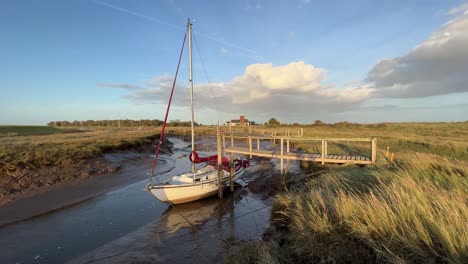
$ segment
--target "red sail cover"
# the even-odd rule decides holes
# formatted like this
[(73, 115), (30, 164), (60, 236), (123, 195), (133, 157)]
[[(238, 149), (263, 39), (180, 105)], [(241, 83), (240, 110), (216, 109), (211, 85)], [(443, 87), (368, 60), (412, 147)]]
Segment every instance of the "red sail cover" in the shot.
[[(211, 165), (217, 168), (217, 163), (218, 155), (214, 155), (205, 157), (199, 157), (198, 153), (196, 151), (192, 151), (190, 155), (189, 156), (190, 161), (194, 163), (198, 163), (207, 162)], [(245, 160), (236, 159), (232, 162), (234, 163), (235, 171), (237, 171), (241, 166), (245, 168), (249, 168), (249, 162)], [(224, 170), (229, 171), (230, 171), (230, 163), (228, 158), (224, 157), (222, 157), (222, 165)]]
[(218, 156), (219, 155), (214, 155), (206, 157), (199, 157), (198, 153), (196, 151), (192, 151), (189, 157), (190, 161), (194, 163), (198, 163), (214, 161), (217, 160)]

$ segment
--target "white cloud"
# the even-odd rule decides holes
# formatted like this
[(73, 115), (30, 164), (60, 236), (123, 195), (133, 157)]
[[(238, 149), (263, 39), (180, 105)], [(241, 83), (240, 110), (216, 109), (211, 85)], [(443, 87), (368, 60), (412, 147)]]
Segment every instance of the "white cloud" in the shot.
[(397, 58), (383, 60), (376, 64), (369, 73), (366, 82), (371, 83), (375, 91), (375, 95), (379, 97), (413, 98), (447, 94), (461, 92), (468, 92), (468, 48), (468, 14), (462, 14), (444, 25), (444, 26), (435, 32), (426, 40), (405, 55)]
[(464, 3), (466, 4), (463, 4), (457, 7), (452, 9), (447, 12), (448, 15), (453, 15), (461, 13), (466, 13), (468, 10), (468, 3)]
[[(285, 118), (296, 113), (318, 112), (323, 111), (332, 112), (339, 112), (358, 105), (370, 96), (371, 90), (367, 88), (350, 88), (339, 90), (323, 85), (325, 78), (325, 70), (300, 61), (278, 66), (270, 64), (255, 64), (249, 65), (241, 76), (234, 77), (231, 81), (223, 83), (205, 84), (195, 85), (197, 108), (215, 108), (215, 102), (220, 107), (220, 111), (227, 113), (247, 113), (251, 115), (271, 114), (281, 118)], [(149, 88), (133, 91), (124, 97), (134, 101), (157, 103), (167, 102), (172, 84), (172, 78), (164, 76), (153, 79)], [(188, 106), (189, 92), (185, 85), (178, 85), (173, 104), (177, 106)], [(207, 97), (213, 97), (208, 102)]]
[(227, 49), (223, 47), (220, 49), (220, 52), (224, 54), (228, 53), (228, 49)]

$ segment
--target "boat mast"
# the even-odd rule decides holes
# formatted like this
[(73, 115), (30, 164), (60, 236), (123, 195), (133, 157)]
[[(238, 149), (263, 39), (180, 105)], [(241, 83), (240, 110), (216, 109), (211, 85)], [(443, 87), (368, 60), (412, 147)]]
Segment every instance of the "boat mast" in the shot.
[[(191, 112), (191, 138), (192, 152), (195, 151), (195, 147), (194, 136), (195, 133), (194, 128), (194, 113), (193, 92), (193, 86), (192, 65), (192, 25), (190, 19), (188, 19), (187, 27), (188, 29), (188, 34), (189, 54), (189, 78), (190, 92)], [(192, 173), (195, 173), (195, 165), (192, 161), (191, 167)]]

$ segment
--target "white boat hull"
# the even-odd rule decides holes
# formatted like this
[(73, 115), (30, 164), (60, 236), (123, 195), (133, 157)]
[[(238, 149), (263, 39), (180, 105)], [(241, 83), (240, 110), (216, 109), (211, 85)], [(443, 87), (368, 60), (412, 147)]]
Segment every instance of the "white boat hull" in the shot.
[[(196, 172), (195, 176), (191, 173), (187, 173), (179, 176), (175, 176), (169, 181), (160, 184), (148, 186), (150, 191), (159, 201), (167, 203), (176, 204), (185, 203), (198, 200), (218, 194), (218, 171), (211, 166), (207, 166), (201, 170)], [(235, 172), (234, 179), (235, 180), (243, 174), (245, 168), (241, 168)], [(223, 171), (223, 182), (229, 183), (230, 173)]]

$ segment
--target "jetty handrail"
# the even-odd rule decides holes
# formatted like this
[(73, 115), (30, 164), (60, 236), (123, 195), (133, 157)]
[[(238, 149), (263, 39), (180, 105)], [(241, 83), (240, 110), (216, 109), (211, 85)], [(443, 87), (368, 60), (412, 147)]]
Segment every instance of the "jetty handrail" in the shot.
[(345, 141), (364, 142), (368, 142), (373, 140), (375, 138), (337, 138), (312, 137), (292, 136), (279, 136), (263, 135), (259, 135), (251, 134), (253, 135), (240, 134), (236, 134), (227, 132), (223, 132), (225, 133), (221, 133), (225, 136), (232, 137), (236, 139), (249, 139), (247, 138), (256, 139), (281, 139), (299, 141), (320, 141), (324, 139), (324, 140), (333, 141)]

